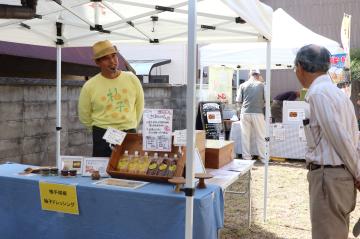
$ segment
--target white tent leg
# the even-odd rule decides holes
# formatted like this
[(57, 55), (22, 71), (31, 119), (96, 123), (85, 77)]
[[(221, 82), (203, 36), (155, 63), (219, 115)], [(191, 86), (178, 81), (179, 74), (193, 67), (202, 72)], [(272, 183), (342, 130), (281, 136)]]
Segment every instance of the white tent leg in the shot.
[(196, 61), (196, 24), (197, 0), (189, 0), (189, 4), (188, 7), (189, 11), (188, 18), (188, 42), (187, 83), (186, 118), (187, 135), (186, 146), (186, 185), (185, 189), (186, 197), (186, 206), (185, 239), (193, 239), (193, 204), (194, 182), (194, 154), (195, 132), (195, 110), (194, 103), (195, 105)]
[(240, 73), (238, 67), (236, 70), (236, 93), (238, 88), (239, 87), (240, 79)]
[(56, 83), (56, 166), (60, 169), (61, 169), (60, 150), (60, 144), (61, 124), (61, 45), (57, 45), (56, 49), (57, 51), (57, 56)]
[[(199, 93), (198, 101), (202, 101), (204, 100), (203, 95), (203, 89), (204, 85), (202, 84), (204, 84), (203, 73), (204, 66), (200, 63), (200, 75), (199, 90), (198, 95)], [(201, 54), (200, 52), (199, 54)]]
[(265, 114), (266, 135), (265, 142), (265, 164), (264, 171), (265, 169), (264, 176), (264, 212), (263, 219), (265, 223), (266, 221), (267, 213), (267, 209), (268, 187), (268, 167), (270, 156), (270, 146), (269, 148), (270, 140), (270, 121), (271, 119), (270, 102), (271, 70), (270, 71), (271, 63), (271, 43), (269, 40), (267, 43), (267, 48), (266, 73), (265, 94), (266, 109)]

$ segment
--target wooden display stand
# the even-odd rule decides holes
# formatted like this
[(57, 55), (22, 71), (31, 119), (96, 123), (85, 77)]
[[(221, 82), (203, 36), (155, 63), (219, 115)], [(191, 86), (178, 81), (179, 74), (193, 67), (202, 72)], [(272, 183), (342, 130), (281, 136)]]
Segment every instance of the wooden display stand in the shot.
[[(168, 182), (169, 177), (165, 176), (150, 175), (121, 172), (117, 171), (116, 169), (119, 160), (124, 153), (125, 150), (129, 150), (129, 154), (134, 154), (135, 151), (138, 151), (140, 155), (144, 155), (143, 147), (142, 142), (142, 134), (128, 133), (125, 138), (121, 145), (117, 145), (113, 151), (108, 165), (106, 171), (110, 176), (115, 178), (132, 179), (146, 181)], [(178, 177), (183, 176), (183, 173), (186, 159), (185, 158), (185, 149), (183, 146), (182, 151), (183, 155), (178, 157), (176, 169), (174, 177)], [(178, 147), (172, 146), (171, 152), (157, 152), (160, 158), (166, 153), (172, 155), (178, 153)], [(153, 152), (148, 151), (151, 157)]]
[(208, 168), (212, 168), (217, 169), (223, 166), (233, 160), (234, 150), (234, 142), (232, 141), (224, 141), (222, 142), (218, 140), (206, 140), (205, 159), (206, 157), (205, 163), (205, 167)]

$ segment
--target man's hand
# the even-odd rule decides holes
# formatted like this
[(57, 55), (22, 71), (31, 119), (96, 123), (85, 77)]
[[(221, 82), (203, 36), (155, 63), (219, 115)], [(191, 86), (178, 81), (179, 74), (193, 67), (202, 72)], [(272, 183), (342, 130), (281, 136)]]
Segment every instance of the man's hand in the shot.
[(355, 187), (360, 191), (360, 181), (355, 180), (354, 183), (355, 183)]

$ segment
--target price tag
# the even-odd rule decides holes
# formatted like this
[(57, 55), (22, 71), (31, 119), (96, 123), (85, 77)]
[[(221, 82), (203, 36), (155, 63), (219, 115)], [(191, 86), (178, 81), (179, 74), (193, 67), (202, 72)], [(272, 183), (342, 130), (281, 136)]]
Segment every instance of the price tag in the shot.
[(109, 127), (105, 133), (103, 137), (103, 139), (107, 141), (109, 143), (115, 145), (121, 145), (126, 135), (126, 133), (122, 131), (118, 130), (114, 128)]
[(77, 198), (76, 186), (74, 185), (55, 184), (55, 183), (40, 182), (39, 184), (41, 204), (42, 210), (54, 211), (72, 214), (79, 215), (78, 201)]
[(174, 135), (174, 145), (181, 146), (186, 146), (186, 129), (184, 130), (175, 130)]

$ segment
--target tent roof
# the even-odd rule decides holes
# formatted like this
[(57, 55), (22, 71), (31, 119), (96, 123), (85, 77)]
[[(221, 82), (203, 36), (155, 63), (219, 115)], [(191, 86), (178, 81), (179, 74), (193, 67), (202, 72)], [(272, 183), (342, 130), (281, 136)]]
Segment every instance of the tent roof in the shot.
[[(341, 51), (340, 46), (337, 42), (315, 33), (298, 22), (284, 11), (283, 9), (279, 8), (273, 13), (273, 27), (271, 48), (272, 47), (271, 57), (272, 68), (288, 68), (292, 66), (297, 50), (303, 46), (309, 44), (315, 44), (322, 45), (329, 49), (333, 53), (337, 53)], [(200, 49), (201, 53), (201, 64), (205, 66), (210, 65), (223, 65), (234, 66), (239, 65), (243, 68), (250, 68), (254, 67), (266, 69), (266, 43), (256, 43), (236, 44), (230, 43), (228, 44), (212, 44), (205, 46)]]
[[(118, 43), (124, 42), (139, 43), (147, 43), (151, 41), (168, 42), (178, 42), (187, 40), (187, 15), (188, 1), (180, 0), (155, 0), (151, 1), (141, 0), (107, 0), (100, 3), (83, 0), (66, 0), (60, 5), (54, 1), (44, 0), (38, 0), (37, 13), (42, 17), (28, 20), (12, 19), (0, 19), (0, 40), (46, 46), (55, 46), (56, 38), (56, 22), (63, 23), (63, 34), (61, 38), (66, 46), (88, 46), (101, 39), (108, 39)], [(198, 0), (198, 14), (197, 21), (198, 33), (197, 38), (199, 42), (245, 41), (250, 42), (271, 39), (271, 29), (272, 9), (258, 0), (251, 1), (231, 0)], [(12, 5), (18, 5), (20, 0), (4, 0), (0, 2)], [(236, 23), (236, 19), (239, 20), (243, 19), (246, 23)], [(158, 21), (152, 21), (153, 17), (158, 17)], [(100, 30), (104, 34), (98, 34)], [(91, 31), (90, 28), (97, 29)]]

